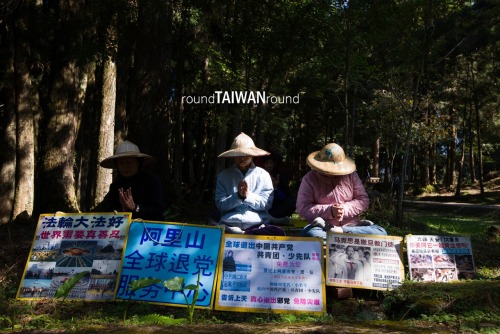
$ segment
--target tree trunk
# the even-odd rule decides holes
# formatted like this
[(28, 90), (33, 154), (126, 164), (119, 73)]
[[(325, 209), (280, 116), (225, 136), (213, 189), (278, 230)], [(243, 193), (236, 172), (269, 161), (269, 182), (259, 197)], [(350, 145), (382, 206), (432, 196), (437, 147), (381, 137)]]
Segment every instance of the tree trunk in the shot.
[[(0, 100), (3, 104), (0, 108), (2, 115), (0, 119), (0, 132), (2, 135), (0, 138), (0, 144), (1, 148), (0, 153), (0, 224), (5, 224), (11, 221), (13, 209), (13, 202), (15, 195), (16, 148), (16, 123), (14, 79), (14, 67), (12, 53), (13, 55), (12, 43), (0, 43), (0, 47), (6, 45), (7, 47), (0, 49), (0, 57), (9, 61), (0, 62), (1, 71), (5, 73), (5, 82), (0, 85)], [(0, 34), (8, 40), (12, 41), (13, 37), (11, 33), (12, 29), (7, 28)], [(7, 25), (11, 25), (8, 21)]]
[(374, 141), (372, 145), (372, 151), (371, 158), (372, 162), (371, 167), (371, 176), (374, 177), (379, 177), (379, 168), (380, 148), (380, 136), (378, 135), (376, 139)]
[[(79, 208), (76, 197), (75, 182), (75, 148), (76, 136), (86, 89), (87, 76), (81, 64), (77, 64), (74, 55), (81, 52), (85, 27), (79, 24), (81, 18), (86, 14), (85, 1), (81, 0), (75, 0), (59, 4), (58, 10), (53, 12), (56, 16), (53, 21), (55, 25), (53, 32), (53, 37), (51, 48), (52, 53), (47, 75), (47, 96), (44, 104), (43, 117), (40, 127), (41, 136), (39, 141), (40, 153), (40, 163), (38, 167), (35, 208), (36, 213), (47, 213), (59, 211), (70, 212), (78, 212)], [(51, 30), (52, 26), (46, 29)]]
[(419, 160), (420, 168), (420, 184), (423, 188), (430, 184), (429, 169), (429, 156), (428, 154), (430, 145), (422, 145), (423, 147), (421, 151), (419, 153), (422, 157), (420, 161)]
[(14, 59), (16, 90), (17, 124), (16, 135), (17, 139), (16, 180), (15, 195), (13, 211), (13, 219), (21, 218), (26, 219), (30, 218), (33, 212), (34, 200), (34, 195), (33, 191), (34, 187), (35, 163), (34, 155), (35, 139), (34, 120), (32, 94), (33, 90), (31, 86), (30, 71), (29, 66), (26, 62), (30, 59), (29, 54), (29, 48), (27, 36), (28, 32), (28, 21), (27, 14), (28, 10), (22, 10), (26, 6), (21, 6), (21, 14), (16, 22), (15, 35), (16, 33)]
[(455, 168), (456, 148), (457, 130), (454, 124), (454, 117), (455, 119), (454, 111), (451, 105), (449, 109), (450, 115), (450, 121), (452, 125), (449, 129), (449, 136), (447, 158), (447, 165), (445, 182), (445, 186), (449, 188), (455, 183)]
[[(113, 154), (114, 142), (114, 127), (116, 96), (116, 66), (113, 60), (109, 57), (104, 61), (103, 76), (102, 99), (101, 114), (100, 119), (98, 148), (97, 153), (99, 162)], [(97, 173), (95, 197), (93, 205), (99, 204), (103, 199), (107, 192), (112, 181), (112, 171), (104, 168), (97, 166)]]
[(465, 83), (465, 89), (463, 109), (462, 128), (463, 128), (462, 132), (461, 155), (458, 170), (458, 176), (456, 188), (455, 192), (455, 196), (460, 196), (463, 180), (463, 176), (465, 156), (466, 143), (467, 123), (467, 108), (468, 100), (467, 102), (468, 90), (468, 76)]
[[(74, 167), (74, 146), (76, 138), (77, 112), (75, 105), (70, 105), (70, 101), (77, 101), (74, 89), (78, 85), (73, 79), (79, 75), (73, 64), (67, 64), (60, 72), (53, 83), (50, 105), (51, 112), (48, 120), (47, 127), (42, 131), (47, 134), (45, 150), (42, 154), (37, 195), (37, 209), (47, 212), (63, 211), (68, 212), (79, 212), (75, 190)], [(73, 94), (67, 94), (71, 89)]]
[(429, 164), (429, 180), (430, 184), (435, 184), (437, 183), (436, 172), (436, 158), (435, 154), (436, 150), (436, 145), (437, 144), (433, 143), (429, 146), (428, 154)]
[(481, 196), (485, 195), (484, 194), (483, 175), (483, 162), (482, 158), (481, 135), (481, 129), (480, 116), (478, 98), (476, 92), (474, 71), (471, 69), (471, 80), (473, 96), (475, 116), (476, 123), (477, 145), (478, 158), (479, 170), (478, 168), (479, 173), (478, 178), (479, 179), (480, 191)]

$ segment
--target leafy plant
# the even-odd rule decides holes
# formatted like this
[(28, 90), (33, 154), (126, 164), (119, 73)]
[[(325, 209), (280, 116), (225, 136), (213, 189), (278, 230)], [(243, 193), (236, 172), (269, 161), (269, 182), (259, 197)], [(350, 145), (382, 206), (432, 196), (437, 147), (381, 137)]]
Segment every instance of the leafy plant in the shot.
[(141, 323), (155, 325), (174, 325), (181, 324), (185, 322), (185, 319), (175, 319), (171, 316), (167, 316), (156, 314), (149, 314), (140, 318), (141, 322)]
[[(195, 307), (198, 296), (200, 284), (200, 279), (201, 271), (198, 271), (197, 283), (196, 285), (192, 284), (184, 286), (184, 278), (180, 277), (175, 277), (171, 279), (164, 281), (164, 286), (168, 289), (175, 292), (181, 292), (184, 297), (188, 309), (189, 319), (189, 323), (192, 323), (194, 312)], [(194, 290), (194, 295), (192, 299), (191, 304), (189, 301), (185, 292), (185, 290)]]
[[(54, 297), (56, 299), (62, 298), (62, 302), (64, 302), (66, 298), (80, 280), (84, 277), (90, 274), (90, 272), (88, 271), (84, 271), (75, 275), (71, 278), (65, 281), (57, 290)], [(56, 314), (55, 318), (56, 322), (59, 320), (58, 309), (60, 308), (56, 308)]]
[(84, 277), (90, 274), (90, 272), (88, 271), (84, 271), (79, 273), (71, 278), (65, 281), (57, 290), (54, 297), (58, 299), (62, 297), (63, 302), (64, 301), (68, 295), (79, 281)]
[(125, 308), (124, 311), (123, 318), (123, 322), (127, 321), (126, 320), (128, 305), (131, 299), (135, 294), (136, 291), (141, 289), (161, 282), (161, 279), (157, 278), (142, 278), (140, 279), (134, 280), (130, 282), (128, 286), (128, 290), (130, 290), (130, 294)]

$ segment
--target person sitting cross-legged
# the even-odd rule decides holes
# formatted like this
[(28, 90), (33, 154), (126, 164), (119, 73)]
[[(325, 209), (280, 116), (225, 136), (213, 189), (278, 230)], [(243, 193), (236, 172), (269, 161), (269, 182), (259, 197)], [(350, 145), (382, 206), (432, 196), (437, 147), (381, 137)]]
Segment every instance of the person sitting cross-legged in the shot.
[(271, 178), (268, 172), (253, 163), (253, 157), (257, 156), (268, 155), (268, 152), (256, 147), (253, 141), (248, 135), (241, 133), (234, 140), (229, 150), (219, 155), (219, 157), (234, 159), (234, 165), (222, 171), (217, 177), (215, 193), (215, 203), (220, 215), (219, 223), (225, 227), (226, 233), (264, 235), (285, 235), (284, 230), (276, 226), (270, 225), (270, 216), (268, 211), (271, 207), (273, 199), (273, 186)]
[(311, 169), (303, 178), (298, 191), (297, 202), (297, 213), (310, 223), (300, 232), (302, 236), (326, 238), (327, 232), (364, 234), (387, 235), (386, 229), (367, 220), (360, 219), (360, 215), (368, 209), (369, 203), (369, 198), (361, 180), (356, 171), (356, 166), (354, 161), (345, 155), (344, 150), (337, 143), (331, 143), (326, 145), (319, 151), (311, 153), (306, 160)]

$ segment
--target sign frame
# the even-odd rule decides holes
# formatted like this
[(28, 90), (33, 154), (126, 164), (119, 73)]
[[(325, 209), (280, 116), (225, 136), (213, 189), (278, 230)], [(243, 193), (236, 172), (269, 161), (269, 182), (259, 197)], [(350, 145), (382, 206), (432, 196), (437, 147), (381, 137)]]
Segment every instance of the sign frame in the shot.
[[(324, 253), (323, 240), (319, 238), (250, 235), (225, 234), (220, 256), (218, 269), (220, 278), (216, 293), (215, 310), (242, 312), (257, 312), (325, 314), (326, 310), (326, 291), (324, 275)], [(224, 259), (229, 251), (238, 252), (234, 272), (224, 275)], [(299, 256), (302, 260), (287, 260), (286, 256), (295, 258)], [(247, 306), (253, 301), (261, 306), (252, 307)], [(275, 261), (274, 266), (267, 266), (266, 261)], [(292, 305), (287, 307), (273, 307), (273, 305)], [(263, 263), (257, 263), (258, 259), (262, 259)], [(316, 298), (312, 298), (315, 294), (320, 295)], [(236, 297), (231, 293), (236, 291)], [(307, 299), (307, 292), (311, 297)], [(301, 279), (296, 281), (293, 277)], [(256, 292), (260, 290), (261, 296)], [(237, 248), (232, 247), (239, 244)], [(291, 295), (296, 295), (295, 299)], [(294, 286), (289, 285), (293, 282)]]

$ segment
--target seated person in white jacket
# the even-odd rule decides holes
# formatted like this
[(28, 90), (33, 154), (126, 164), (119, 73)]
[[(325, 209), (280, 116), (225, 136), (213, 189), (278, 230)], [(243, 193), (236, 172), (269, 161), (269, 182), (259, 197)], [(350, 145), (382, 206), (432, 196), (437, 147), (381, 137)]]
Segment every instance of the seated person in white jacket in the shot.
[(215, 196), (215, 204), (221, 215), (219, 223), (224, 225), (227, 233), (242, 234), (277, 235), (284, 235), (284, 231), (279, 227), (269, 225), (271, 217), (268, 212), (273, 200), (273, 184), (269, 173), (262, 168), (255, 166), (252, 158), (256, 156), (268, 155), (269, 153), (256, 147), (253, 141), (248, 135), (242, 133), (234, 139), (230, 150), (218, 155), (221, 157), (234, 159), (234, 165), (222, 171), (217, 177)]

